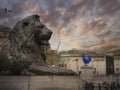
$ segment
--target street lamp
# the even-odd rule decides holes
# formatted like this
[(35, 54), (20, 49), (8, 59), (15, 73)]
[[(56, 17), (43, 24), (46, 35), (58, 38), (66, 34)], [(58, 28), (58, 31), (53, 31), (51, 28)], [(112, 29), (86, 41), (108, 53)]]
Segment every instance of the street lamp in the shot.
[(79, 70), (78, 59), (74, 60), (76, 61), (76, 70), (78, 74)]

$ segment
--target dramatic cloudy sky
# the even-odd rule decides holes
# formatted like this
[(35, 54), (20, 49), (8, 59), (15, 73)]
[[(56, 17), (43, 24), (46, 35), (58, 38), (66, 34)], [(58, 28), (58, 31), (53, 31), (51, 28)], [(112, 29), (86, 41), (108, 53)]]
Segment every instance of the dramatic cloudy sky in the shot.
[[(87, 50), (87, 49), (91, 50), (106, 49), (104, 50), (113, 49), (117, 48), (116, 49), (120, 48), (120, 0), (0, 0), (0, 24), (4, 24), (13, 27), (17, 21), (26, 16), (33, 14), (37, 14), (41, 15), (41, 19), (44, 24), (50, 28), (53, 32), (53, 33), (52, 37), (50, 41), (52, 49), (56, 49), (58, 45), (59, 42), (61, 42), (60, 45), (59, 50), (68, 50), (74, 48), (79, 49), (83, 49)], [(7, 14), (3, 12), (4, 8), (6, 8), (11, 9), (13, 13), (9, 13)]]

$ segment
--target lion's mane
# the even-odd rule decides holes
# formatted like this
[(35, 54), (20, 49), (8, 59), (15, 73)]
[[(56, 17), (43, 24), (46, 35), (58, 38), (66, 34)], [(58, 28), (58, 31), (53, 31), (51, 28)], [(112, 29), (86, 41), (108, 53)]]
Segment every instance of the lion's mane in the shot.
[[(18, 67), (18, 69), (16, 71), (20, 68), (25, 67), (22, 69), (25, 69), (29, 67), (29, 66), (34, 64), (35, 65), (45, 65), (46, 63), (46, 56), (44, 52), (44, 48), (45, 46), (49, 46), (49, 42), (48, 42), (50, 38), (52, 33), (40, 20), (39, 16), (37, 15), (32, 15), (23, 19), (17, 23), (16, 24), (13, 28), (13, 29), (10, 34), (8, 39), (2, 46), (0, 52), (0, 60), (4, 60), (3, 63), (4, 61), (9, 62), (7, 63), (11, 65), (9, 66), (8, 64), (8, 69), (5, 69), (8, 73), (9, 71), (10, 73), (11, 67), (15, 68), (18, 66), (19, 66), (19, 64), (23, 66)], [(0, 72), (3, 71), (4, 71), (4, 66), (2, 70), (1, 68)], [(15, 66), (16, 63), (18, 65), (15, 67)], [(21, 71), (18, 72), (21, 73)], [(14, 70), (13, 72), (15, 72)]]

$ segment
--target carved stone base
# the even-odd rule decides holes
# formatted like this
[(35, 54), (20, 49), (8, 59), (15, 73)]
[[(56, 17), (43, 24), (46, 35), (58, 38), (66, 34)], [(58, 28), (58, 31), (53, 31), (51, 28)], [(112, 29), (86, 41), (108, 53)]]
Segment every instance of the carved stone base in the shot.
[(87, 79), (87, 81), (92, 80), (94, 75), (93, 71), (93, 67), (87, 66), (88, 65), (81, 67), (81, 76), (80, 74), (81, 79), (86, 81)]

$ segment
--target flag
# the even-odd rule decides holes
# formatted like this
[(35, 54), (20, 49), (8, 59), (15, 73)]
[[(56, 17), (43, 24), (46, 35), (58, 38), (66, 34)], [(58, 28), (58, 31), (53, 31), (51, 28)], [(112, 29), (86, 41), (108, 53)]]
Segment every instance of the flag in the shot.
[(4, 12), (7, 13), (12, 13), (12, 10), (5, 8), (4, 7)]

